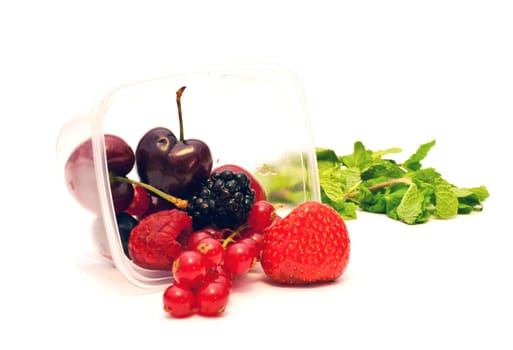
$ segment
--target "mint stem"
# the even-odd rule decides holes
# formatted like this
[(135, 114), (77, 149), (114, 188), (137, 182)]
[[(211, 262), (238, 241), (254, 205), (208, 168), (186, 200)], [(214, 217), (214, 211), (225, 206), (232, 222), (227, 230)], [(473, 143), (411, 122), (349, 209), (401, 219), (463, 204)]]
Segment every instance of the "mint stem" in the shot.
[(109, 177), (111, 181), (118, 182), (123, 182), (128, 183), (139, 186), (160, 197), (168, 201), (173, 204), (180, 209), (185, 209), (188, 205), (188, 201), (183, 199), (178, 198), (168, 194), (148, 184), (144, 183), (125, 177), (111, 174)]
[(396, 178), (387, 181), (370, 186), (368, 188), (370, 191), (385, 187), (395, 183), (405, 183), (409, 184), (412, 183), (412, 179), (410, 178)]
[(344, 197), (347, 199), (354, 197), (354, 195), (358, 192), (359, 188), (360, 184), (361, 186), (362, 181), (358, 181), (357, 183), (350, 188), (347, 192)]
[[(368, 187), (366, 188), (371, 191), (382, 188), (386, 187), (395, 183), (406, 183), (408, 184), (412, 182), (412, 178), (393, 178), (395, 179), (388, 180), (381, 183), (375, 184)], [(345, 195), (345, 199), (350, 199), (354, 197), (359, 191), (359, 187), (362, 183), (362, 181), (359, 181), (353, 186), (349, 189)]]

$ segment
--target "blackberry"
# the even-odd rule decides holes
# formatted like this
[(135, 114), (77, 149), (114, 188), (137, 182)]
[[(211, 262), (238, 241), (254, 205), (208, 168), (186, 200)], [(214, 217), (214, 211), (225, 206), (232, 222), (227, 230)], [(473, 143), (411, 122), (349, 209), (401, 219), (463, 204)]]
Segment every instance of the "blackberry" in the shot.
[(197, 229), (208, 225), (212, 225), (222, 228), (229, 228), (233, 229), (245, 222), (246, 222), (249, 212), (253, 205), (255, 196), (255, 192), (250, 186), (250, 180), (245, 173), (234, 173), (231, 169), (218, 172), (214, 172), (200, 188), (190, 197), (186, 211), (192, 217), (194, 228)]

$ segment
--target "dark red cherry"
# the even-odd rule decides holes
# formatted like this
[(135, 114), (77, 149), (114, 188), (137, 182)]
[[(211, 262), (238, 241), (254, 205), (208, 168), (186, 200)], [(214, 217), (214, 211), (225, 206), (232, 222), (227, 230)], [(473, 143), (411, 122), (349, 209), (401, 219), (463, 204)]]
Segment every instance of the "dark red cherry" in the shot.
[(137, 171), (141, 181), (151, 185), (161, 190), (166, 191), (167, 184), (166, 180), (169, 164), (168, 160), (171, 150), (177, 144), (177, 138), (169, 129), (162, 127), (157, 127), (148, 131), (140, 140), (137, 146), (135, 154)]
[(169, 166), (166, 173), (166, 187), (170, 194), (180, 197), (185, 198), (189, 197), (196, 188), (209, 177), (213, 164), (210, 150), (206, 143), (197, 139), (190, 139), (178, 142), (169, 154)]
[[(85, 208), (96, 213), (100, 213), (100, 204), (94, 167), (92, 141), (90, 138), (77, 146), (65, 163), (64, 175), (67, 188), (74, 198)], [(124, 176), (130, 172), (134, 165), (135, 159), (134, 153), (130, 146), (120, 137), (109, 134), (104, 135), (105, 145), (105, 153), (107, 161), (108, 172), (120, 176)], [(133, 194), (133, 189), (130, 184), (111, 183), (111, 191), (116, 212), (121, 212), (130, 204)]]
[(178, 140), (168, 129), (160, 127), (148, 131), (141, 140), (136, 150), (136, 156), (137, 170), (142, 181), (163, 191), (174, 196), (184, 198), (189, 197), (196, 188), (209, 177), (213, 163), (210, 149), (206, 143), (197, 139), (184, 139), (183, 124), (181, 105), (181, 97), (185, 87), (181, 87), (176, 93), (180, 130), (180, 136)]
[(119, 213), (123, 211), (129, 207), (132, 202), (134, 195), (134, 190), (133, 186), (129, 183), (116, 182), (112, 183), (111, 181), (111, 192), (115, 213)]

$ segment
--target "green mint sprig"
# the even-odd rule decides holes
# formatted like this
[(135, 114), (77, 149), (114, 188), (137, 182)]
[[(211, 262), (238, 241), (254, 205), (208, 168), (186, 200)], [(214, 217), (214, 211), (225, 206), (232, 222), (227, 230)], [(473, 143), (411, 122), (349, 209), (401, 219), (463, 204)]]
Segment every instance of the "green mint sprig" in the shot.
[(367, 150), (361, 141), (354, 142), (354, 149), (352, 154), (340, 156), (330, 149), (317, 148), (316, 152), (321, 190), (321, 200), (335, 209), (345, 219), (357, 219), (357, 209), (369, 212), (386, 214), (390, 218), (409, 224), (418, 224), (426, 222), (432, 217), (443, 219), (482, 210), (484, 200), (490, 196), (485, 186), (466, 188), (458, 187), (445, 180), (433, 167), (423, 168), (421, 163), (435, 144), (434, 140), (420, 146), (415, 153), (401, 163), (384, 157), (389, 154), (402, 152), (398, 147), (377, 151)]

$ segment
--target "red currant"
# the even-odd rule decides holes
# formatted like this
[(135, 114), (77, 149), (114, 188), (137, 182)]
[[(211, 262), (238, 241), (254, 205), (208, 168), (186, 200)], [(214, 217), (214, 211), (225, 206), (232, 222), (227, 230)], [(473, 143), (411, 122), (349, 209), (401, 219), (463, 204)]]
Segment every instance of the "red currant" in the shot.
[(247, 228), (241, 235), (242, 236), (240, 237), (253, 239), (257, 244), (259, 251), (263, 248), (264, 235), (262, 232), (255, 230), (251, 228)]
[(230, 245), (226, 248), (225, 255), (224, 264), (228, 271), (234, 274), (242, 274), (246, 273), (254, 266), (256, 259), (256, 255), (257, 253), (255, 248), (253, 245), (238, 241)]
[(230, 290), (232, 286), (232, 274), (226, 270), (226, 268), (222, 265), (218, 265), (217, 267), (207, 273), (207, 275), (205, 279), (205, 283), (213, 282), (217, 282), (226, 285)]
[(249, 246), (250, 248), (250, 254), (255, 257), (258, 256), (259, 251), (258, 246), (256, 241), (248, 237), (246, 238), (242, 238), (237, 241), (237, 242), (245, 244)]
[(188, 237), (187, 246), (189, 249), (193, 249), (190, 247), (196, 246), (198, 242), (205, 238), (209, 238), (222, 239), (224, 232), (221, 230), (211, 227), (205, 227), (203, 228), (195, 231), (191, 233), (192, 234)]
[(190, 288), (194, 288), (198, 286), (200, 282), (202, 282), (206, 275), (207, 271), (207, 265), (204, 256), (199, 252), (191, 250), (187, 250), (181, 252), (176, 258), (173, 263), (172, 268), (173, 277), (177, 282), (190, 287)]
[(211, 268), (216, 266), (220, 264), (223, 260), (224, 256), (224, 249), (222, 245), (219, 241), (212, 237), (208, 237), (203, 239), (196, 243), (197, 244), (188, 248), (198, 252), (204, 255), (207, 267), (207, 268)]
[(198, 314), (205, 316), (217, 316), (221, 314), (225, 311), (228, 301), (230, 292), (230, 288), (226, 285), (218, 282), (213, 281), (213, 282), (206, 283), (199, 287), (196, 293), (196, 302), (197, 310)]
[(256, 230), (262, 231), (271, 225), (276, 217), (276, 210), (274, 206), (269, 202), (265, 200), (261, 200), (254, 203), (250, 211), (249, 212), (247, 221), (248, 225)]
[(190, 316), (194, 312), (195, 302), (195, 295), (189, 287), (176, 283), (174, 283), (167, 287), (163, 295), (163, 300), (164, 310), (174, 317), (185, 317)]

